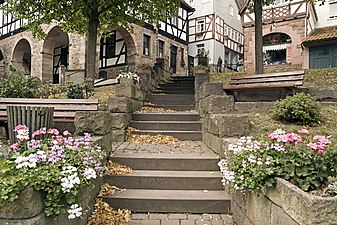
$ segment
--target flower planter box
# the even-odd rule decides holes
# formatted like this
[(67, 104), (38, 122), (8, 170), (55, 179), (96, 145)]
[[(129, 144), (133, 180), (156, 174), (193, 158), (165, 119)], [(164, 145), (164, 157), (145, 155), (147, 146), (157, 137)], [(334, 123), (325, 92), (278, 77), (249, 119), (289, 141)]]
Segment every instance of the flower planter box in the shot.
[(83, 209), (81, 218), (72, 219), (68, 219), (68, 214), (60, 215), (56, 217), (47, 217), (44, 212), (44, 205), (43, 201), (44, 197), (44, 193), (35, 191), (30, 187), (25, 188), (21, 193), (18, 199), (11, 203), (4, 204), (0, 204), (0, 224), (20, 225), (24, 224), (29, 225), (86, 225), (89, 218), (94, 208), (95, 200), (99, 190), (99, 186), (101, 185), (103, 180), (101, 177), (95, 180), (95, 187), (84, 187), (80, 189), (79, 196), (79, 203)]
[(305, 225), (332, 225), (337, 224), (337, 197), (322, 197), (309, 194), (281, 178), (277, 178), (276, 186), (272, 188), (266, 188), (262, 190), (262, 193), (245, 193), (237, 192), (232, 195), (232, 210), (234, 219), (238, 224), (253, 225)]

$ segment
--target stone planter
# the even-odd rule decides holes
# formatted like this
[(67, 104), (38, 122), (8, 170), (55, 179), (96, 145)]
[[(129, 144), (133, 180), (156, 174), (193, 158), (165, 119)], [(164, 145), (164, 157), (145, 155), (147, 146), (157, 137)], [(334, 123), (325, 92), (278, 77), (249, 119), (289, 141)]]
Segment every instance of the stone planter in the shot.
[(234, 219), (238, 224), (253, 225), (317, 225), (337, 225), (337, 197), (320, 197), (309, 194), (281, 178), (277, 178), (276, 186), (272, 188), (267, 188), (262, 191), (262, 193), (245, 193), (237, 192), (232, 195), (232, 210)]
[(93, 187), (88, 186), (83, 188), (79, 190), (79, 203), (83, 209), (81, 218), (77, 218), (69, 221), (67, 214), (56, 216), (58, 217), (47, 217), (44, 212), (44, 205), (43, 201), (45, 194), (42, 192), (36, 192), (33, 188), (29, 187), (25, 188), (21, 193), (18, 199), (12, 203), (0, 204), (0, 224), (21, 225), (86, 225), (89, 218), (93, 210), (95, 202), (95, 197), (97, 196), (99, 189), (100, 184), (101, 186), (103, 179), (99, 177), (95, 182), (95, 186)]

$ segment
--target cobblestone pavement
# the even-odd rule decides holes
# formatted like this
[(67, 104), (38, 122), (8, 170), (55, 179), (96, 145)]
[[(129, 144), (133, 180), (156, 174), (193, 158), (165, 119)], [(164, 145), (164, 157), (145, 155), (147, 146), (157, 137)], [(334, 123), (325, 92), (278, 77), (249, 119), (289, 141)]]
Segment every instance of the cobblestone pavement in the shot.
[(129, 225), (235, 225), (231, 216), (224, 214), (162, 214), (152, 213), (142, 214), (136, 213), (138, 214), (132, 214), (132, 219), (129, 223)]
[(129, 142), (117, 143), (113, 145), (113, 152), (115, 151), (121, 153), (127, 153), (131, 154), (140, 153), (149, 153), (168, 154), (166, 153), (175, 154), (190, 154), (195, 155), (212, 156), (216, 156), (216, 154), (211, 151), (202, 141), (182, 141), (182, 146), (180, 147), (175, 147), (171, 145), (167, 144), (153, 144), (141, 143)]

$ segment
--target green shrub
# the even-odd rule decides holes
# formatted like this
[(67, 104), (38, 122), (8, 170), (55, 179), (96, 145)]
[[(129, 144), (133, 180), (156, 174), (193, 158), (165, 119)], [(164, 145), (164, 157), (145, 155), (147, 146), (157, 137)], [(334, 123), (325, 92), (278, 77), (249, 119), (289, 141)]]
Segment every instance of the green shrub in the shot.
[(52, 95), (52, 98), (59, 98), (66, 90), (65, 86), (64, 86), (60, 84), (53, 84), (51, 83), (53, 82), (49, 81), (48, 82), (44, 84), (39, 86), (36, 91), (36, 96), (40, 98), (50, 98)]
[(303, 93), (299, 93), (292, 96), (290, 96), (285, 99), (276, 102), (271, 111), (273, 118), (277, 120), (285, 122), (298, 123), (303, 125), (307, 125), (311, 126), (316, 124), (321, 121), (321, 109), (320, 104), (316, 101), (314, 97), (313, 97), (308, 94)]
[(8, 71), (8, 77), (6, 78), (2, 78), (0, 81), (0, 97), (7, 98), (31, 98), (35, 97), (35, 91), (37, 87), (38, 83), (36, 78), (29, 76), (24, 75), (19, 71), (15, 69), (11, 66), (9, 66)]
[(81, 99), (88, 98), (93, 95), (93, 91), (94, 91), (93, 87), (91, 87), (91, 79), (84, 79), (86, 80), (82, 83), (84, 84), (76, 84), (73, 82), (68, 82), (67, 85), (67, 97), (71, 99)]

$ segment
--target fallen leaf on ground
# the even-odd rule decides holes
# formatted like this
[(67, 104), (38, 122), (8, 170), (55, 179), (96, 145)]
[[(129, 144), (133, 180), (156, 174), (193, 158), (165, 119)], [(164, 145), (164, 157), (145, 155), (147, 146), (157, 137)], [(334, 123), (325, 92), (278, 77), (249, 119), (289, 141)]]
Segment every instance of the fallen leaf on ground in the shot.
[(116, 163), (113, 163), (110, 159), (108, 162), (107, 171), (106, 169), (106, 174), (111, 175), (128, 175), (132, 173), (132, 169), (129, 167), (125, 165), (121, 165)]
[(166, 144), (174, 146), (176, 148), (182, 147), (183, 145), (183, 143), (176, 138), (171, 136), (158, 134), (159, 135), (142, 135), (132, 134), (128, 133), (127, 137), (127, 141), (130, 142), (140, 143), (159, 144)]
[(125, 209), (120, 209), (116, 210), (112, 208), (111, 208), (109, 204), (104, 202), (101, 198), (97, 198), (94, 210), (87, 224), (88, 225), (128, 225), (128, 222), (131, 221), (131, 213), (129, 210)]

